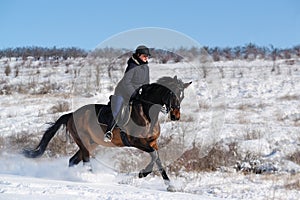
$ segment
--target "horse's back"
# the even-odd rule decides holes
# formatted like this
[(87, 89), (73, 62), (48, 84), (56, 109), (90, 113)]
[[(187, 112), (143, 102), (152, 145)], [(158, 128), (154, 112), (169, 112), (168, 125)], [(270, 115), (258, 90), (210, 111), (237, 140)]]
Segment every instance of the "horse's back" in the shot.
[(100, 113), (98, 112), (103, 108), (108, 106), (109, 105), (101, 104), (89, 104), (85, 105), (81, 107), (74, 111), (74, 115), (76, 113), (80, 113), (88, 111), (92, 111), (96, 113)]

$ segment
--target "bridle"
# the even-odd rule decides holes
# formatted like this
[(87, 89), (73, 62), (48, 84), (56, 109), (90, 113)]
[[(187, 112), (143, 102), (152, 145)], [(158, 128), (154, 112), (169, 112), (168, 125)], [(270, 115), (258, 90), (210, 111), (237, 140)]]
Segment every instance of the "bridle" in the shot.
[[(174, 97), (175, 96), (177, 101), (180, 102), (180, 100), (175, 93), (170, 90), (161, 98), (163, 99), (167, 99), (165, 103), (164, 101), (161, 109), (162, 114), (163, 113), (166, 114), (175, 109), (180, 109), (180, 105), (172, 105), (171, 100), (172, 102), (172, 97)], [(137, 99), (139, 101), (147, 104), (154, 105), (158, 103), (154, 103), (154, 102), (143, 99), (141, 97)]]
[(177, 101), (180, 102), (179, 98), (177, 97), (178, 96), (173, 93), (175, 92), (170, 91), (166, 94), (165, 95), (165, 96), (168, 95), (167, 100), (167, 102), (163, 104), (167, 105), (166, 106), (165, 114), (166, 113), (170, 113), (168, 112), (175, 110), (173, 109), (178, 109), (178, 110), (180, 109), (180, 105), (172, 105), (171, 103), (172, 99), (170, 98), (175, 96)]

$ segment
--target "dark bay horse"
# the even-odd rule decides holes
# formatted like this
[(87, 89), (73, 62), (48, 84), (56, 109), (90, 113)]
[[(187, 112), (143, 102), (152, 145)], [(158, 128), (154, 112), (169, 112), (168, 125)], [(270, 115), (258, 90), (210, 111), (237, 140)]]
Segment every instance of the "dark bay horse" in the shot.
[[(140, 178), (145, 177), (153, 171), (154, 164), (156, 164), (170, 192), (175, 188), (170, 184), (170, 180), (167, 175), (165, 170), (162, 165), (158, 152), (158, 147), (157, 140), (160, 135), (160, 125), (158, 121), (158, 116), (163, 106), (170, 115), (170, 119), (174, 121), (180, 119), (180, 104), (184, 97), (184, 89), (192, 83), (184, 83), (175, 76), (174, 78), (170, 77), (165, 77), (161, 78), (155, 83), (142, 86), (136, 93), (131, 104), (130, 120), (121, 128), (126, 130), (126, 134), (118, 127), (114, 128), (112, 141), (108, 143), (104, 141), (104, 132), (106, 128), (105, 122), (107, 117), (111, 117), (111, 110), (109, 105), (97, 104), (91, 104), (83, 106), (74, 112), (63, 115), (46, 130), (39, 144), (35, 149), (22, 151), (26, 157), (35, 158), (40, 156), (44, 153), (49, 142), (61, 126), (65, 125), (67, 130), (71, 135), (76, 143), (80, 147), (74, 156), (69, 159), (69, 166), (75, 165), (82, 161), (86, 165), (90, 160), (90, 153), (99, 145), (110, 147), (121, 147), (128, 146), (137, 148), (150, 154), (151, 160), (149, 164), (142, 170), (138, 173)], [(99, 112), (103, 120), (98, 123), (98, 118)]]

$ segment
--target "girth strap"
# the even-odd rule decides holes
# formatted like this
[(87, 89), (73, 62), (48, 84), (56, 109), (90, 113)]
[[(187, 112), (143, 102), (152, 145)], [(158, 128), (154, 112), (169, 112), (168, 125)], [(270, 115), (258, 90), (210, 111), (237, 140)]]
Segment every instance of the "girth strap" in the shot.
[(127, 137), (127, 134), (125, 132), (121, 131), (120, 134), (122, 141), (125, 146), (131, 147), (131, 145)]

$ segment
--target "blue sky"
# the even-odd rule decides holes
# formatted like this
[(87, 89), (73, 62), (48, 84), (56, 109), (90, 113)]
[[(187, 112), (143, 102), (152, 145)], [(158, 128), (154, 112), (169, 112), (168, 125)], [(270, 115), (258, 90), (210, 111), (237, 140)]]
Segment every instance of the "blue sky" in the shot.
[(202, 45), (208, 46), (231, 47), (247, 44), (251, 42), (261, 46), (268, 46), (273, 45), (279, 48), (286, 48), (295, 46), (300, 44), (300, 1), (294, 0), (203, 0), (160, 0), (142, 1), (134, 0), (126, 1), (108, 0), (104, 1), (96, 0), (0, 0), (0, 48), (31, 46), (54, 47), (77, 47), (89, 50), (93, 49), (104, 40), (118, 33), (142, 27), (158, 27), (170, 29), (180, 32), (194, 39)]

